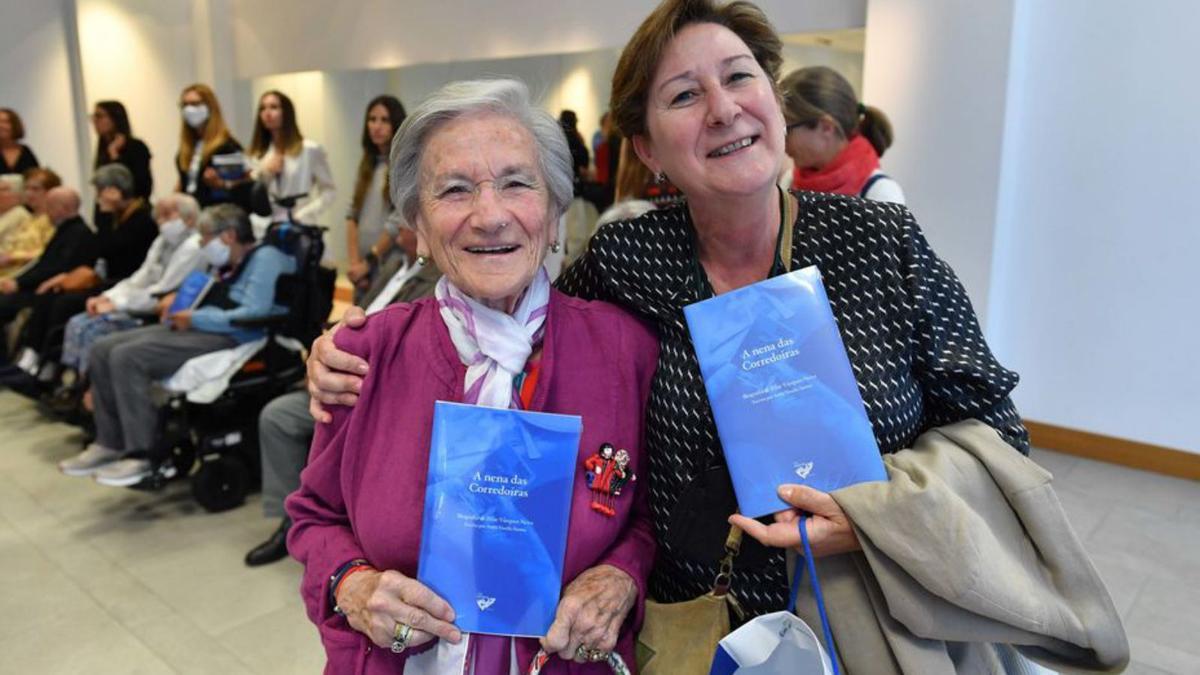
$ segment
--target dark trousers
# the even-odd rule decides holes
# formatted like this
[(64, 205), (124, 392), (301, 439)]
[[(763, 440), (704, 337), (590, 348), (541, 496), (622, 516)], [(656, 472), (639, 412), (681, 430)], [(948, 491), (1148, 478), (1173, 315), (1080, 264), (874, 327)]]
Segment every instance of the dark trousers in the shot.
[[(18, 291), (12, 294), (0, 295), (0, 334), (4, 331), (21, 310), (34, 305), (38, 296), (30, 291)], [(0, 339), (0, 362), (7, 362), (10, 356), (7, 352), (7, 340)]]
[(60, 353), (62, 345), (62, 330), (70, 318), (76, 314), (85, 310), (87, 299), (102, 291), (99, 287), (91, 290), (61, 293), (48, 293), (35, 297), (32, 307), (32, 311), (17, 346), (32, 348), (44, 358), (53, 353)]

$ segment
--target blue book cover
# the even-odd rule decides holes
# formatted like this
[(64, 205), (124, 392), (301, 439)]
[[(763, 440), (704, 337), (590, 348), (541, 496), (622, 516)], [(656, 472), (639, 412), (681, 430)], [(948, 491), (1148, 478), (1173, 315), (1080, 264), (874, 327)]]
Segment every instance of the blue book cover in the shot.
[(436, 403), (417, 578), (451, 604), (456, 614), (455, 624), (465, 632), (518, 636), (544, 636), (553, 621), (560, 596), (565, 548), (582, 423), (581, 417), (441, 402)]
[(783, 483), (804, 484), (826, 492), (861, 482), (887, 479), (879, 450), (817, 268), (808, 267), (686, 306), (684, 310), (742, 515), (756, 518), (788, 508), (775, 491)]
[(198, 270), (194, 270), (186, 277), (177, 289), (175, 297), (168, 311), (168, 315), (187, 310), (194, 309), (203, 299), (214, 282), (214, 278), (210, 275)]

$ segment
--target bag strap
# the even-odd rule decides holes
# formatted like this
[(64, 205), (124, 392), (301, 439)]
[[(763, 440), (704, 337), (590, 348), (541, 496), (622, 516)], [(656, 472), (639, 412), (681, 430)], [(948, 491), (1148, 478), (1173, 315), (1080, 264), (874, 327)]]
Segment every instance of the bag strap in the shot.
[(788, 611), (795, 614), (800, 585), (806, 566), (809, 573), (810, 581), (822, 626), (824, 636), (832, 668), (833, 675), (840, 675), (839, 664), (832, 632), (828, 618), (819, 581), (817, 575), (806, 526), (810, 516), (806, 512), (800, 516), (798, 528), (801, 536), (805, 566), (797, 565), (791, 587)]
[(791, 272), (792, 260), (793, 239), (797, 204), (794, 197), (787, 191), (781, 188), (781, 235), (779, 241), (779, 253), (781, 262), (786, 271)]
[(858, 197), (867, 198), (867, 194), (877, 181), (884, 179), (890, 179), (889, 175), (882, 173), (878, 173), (869, 177), (860, 192)]

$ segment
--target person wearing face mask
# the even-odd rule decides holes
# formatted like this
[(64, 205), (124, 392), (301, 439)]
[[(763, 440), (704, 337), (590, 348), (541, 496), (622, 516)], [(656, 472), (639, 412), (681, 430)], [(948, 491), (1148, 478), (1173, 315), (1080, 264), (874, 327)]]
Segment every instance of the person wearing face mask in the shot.
[(291, 217), (299, 223), (315, 223), (336, 197), (336, 189), (324, 148), (318, 143), (303, 136), (299, 130), (294, 106), (290, 98), (276, 89), (263, 94), (260, 99), (249, 153), (252, 166), (251, 174), (266, 190), (271, 202), (271, 222), (287, 221), (289, 209), (278, 202), (282, 198), (302, 196), (291, 210)]
[(97, 191), (97, 259), (94, 264), (82, 265), (50, 277), (38, 285), (33, 309), (19, 342), (22, 351), (17, 363), (23, 371), (0, 381), (26, 392), (40, 388), (39, 383), (55, 380), (57, 361), (43, 358), (59, 346), (60, 334), (58, 330), (75, 314), (83, 310), (88, 299), (129, 276), (142, 264), (151, 245), (158, 235), (158, 228), (145, 201), (136, 196), (132, 173), (121, 164), (109, 164), (97, 170), (92, 181)]
[(93, 344), (88, 362), (97, 439), (77, 456), (59, 463), (61, 472), (75, 476), (95, 475), (96, 481), (109, 486), (132, 486), (146, 478), (162, 458), (153, 454), (157, 429), (157, 409), (152, 394), (152, 384), (172, 374), (193, 357), (250, 342), (263, 337), (264, 329), (239, 327), (235, 321), (284, 313), (288, 308), (275, 304), (275, 285), (280, 276), (295, 271), (295, 258), (273, 245), (257, 245), (247, 213), (235, 205), (222, 204), (205, 209), (200, 216), (200, 228), (211, 228), (213, 239), (203, 249), (209, 263), (226, 263), (232, 272), (212, 285), (197, 308), (166, 315), (164, 322), (103, 337)]
[(203, 246), (214, 238), (209, 221), (198, 224), (199, 206), (193, 197), (181, 193), (174, 193), (159, 200), (154, 207), (154, 220), (158, 223), (159, 235), (152, 244), (141, 267), (131, 275), (102, 293), (87, 299), (85, 309), (71, 317), (65, 328), (60, 363), (77, 375), (73, 378), (63, 378), (71, 383), (55, 393), (55, 408), (61, 411), (72, 408), (78, 396), (85, 388), (89, 352), (92, 344), (103, 336), (139, 326), (143, 322), (135, 314), (154, 314), (161, 296), (175, 290), (191, 271), (206, 269), (207, 262), (202, 252)]
[(246, 204), (245, 189), (247, 176), (246, 161), (240, 144), (232, 136), (225, 122), (215, 93), (207, 85), (196, 83), (183, 90), (180, 101), (182, 122), (176, 164), (179, 176), (175, 191), (192, 195), (203, 208), (220, 202)]

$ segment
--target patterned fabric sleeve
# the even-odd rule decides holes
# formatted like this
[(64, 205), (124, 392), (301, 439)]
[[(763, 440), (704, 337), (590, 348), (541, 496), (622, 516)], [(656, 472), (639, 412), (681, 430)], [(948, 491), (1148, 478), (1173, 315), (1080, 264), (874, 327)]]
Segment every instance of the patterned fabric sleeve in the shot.
[(586, 251), (565, 270), (561, 273), (555, 283), (555, 287), (565, 294), (587, 300), (598, 300), (613, 301), (612, 295), (605, 285), (598, 254), (596, 242), (598, 238), (602, 237), (603, 227), (592, 238)]
[(1018, 375), (999, 364), (987, 344), (965, 289), (951, 268), (934, 253), (911, 214), (906, 208), (902, 234), (907, 257), (909, 291), (916, 308), (916, 326), (912, 337), (917, 375), (922, 387), (926, 403), (924, 428), (939, 426), (970, 418), (977, 418), (995, 428), (1007, 442), (1024, 454), (1029, 454), (1029, 435), (1009, 395), (1019, 380)]

